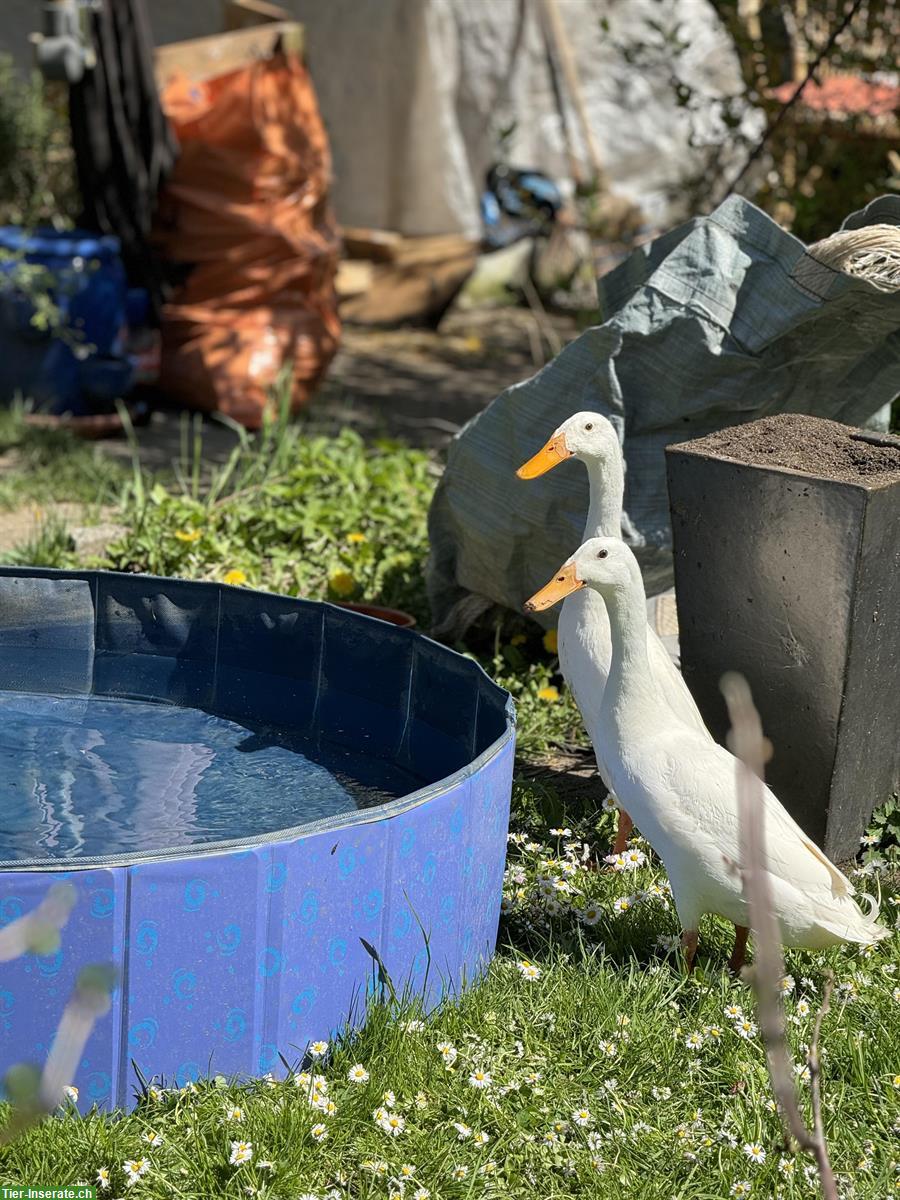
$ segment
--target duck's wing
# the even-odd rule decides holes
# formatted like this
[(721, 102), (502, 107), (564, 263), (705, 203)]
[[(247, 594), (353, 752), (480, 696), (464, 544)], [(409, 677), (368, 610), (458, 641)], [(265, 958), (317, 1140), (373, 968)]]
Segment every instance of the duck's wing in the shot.
[(709, 737), (709, 733), (694, 699), (683, 678), (656, 632), (648, 625), (647, 647), (651, 673), (660, 695), (679, 720)]
[[(737, 760), (729, 751), (689, 729), (662, 735), (662, 777), (675, 802), (680, 806), (683, 818), (702, 832), (702, 843), (714, 845), (727, 863), (738, 864), (741, 860), (737, 791)], [(764, 809), (764, 867), (769, 873), (806, 892), (826, 891), (835, 896), (853, 895), (854, 890), (850, 882), (800, 828), (769, 788), (762, 786), (762, 798)]]

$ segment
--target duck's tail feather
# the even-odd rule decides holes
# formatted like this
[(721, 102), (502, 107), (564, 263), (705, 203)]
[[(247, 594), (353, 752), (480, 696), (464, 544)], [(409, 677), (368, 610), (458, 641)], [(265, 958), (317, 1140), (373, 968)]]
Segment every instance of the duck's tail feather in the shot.
[[(821, 926), (843, 940), (865, 945), (873, 944), (891, 936), (891, 930), (879, 923), (879, 906), (876, 897), (869, 893), (856, 893), (855, 897), (846, 896), (818, 921)], [(861, 903), (865, 903), (868, 911), (862, 912)]]

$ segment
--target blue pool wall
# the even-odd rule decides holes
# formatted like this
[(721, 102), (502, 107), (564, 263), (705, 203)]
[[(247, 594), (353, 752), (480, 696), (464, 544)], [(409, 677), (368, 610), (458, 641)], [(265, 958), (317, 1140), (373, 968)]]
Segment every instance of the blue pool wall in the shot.
[(76, 1075), (80, 1108), (130, 1106), (139, 1071), (178, 1085), (204, 1075), (284, 1074), (280, 1056), (296, 1062), (311, 1040), (328, 1039), (350, 1018), (359, 1022), (376, 976), (362, 938), (376, 949), (398, 992), (407, 987), (430, 1009), (482, 973), (494, 951), (499, 917), (514, 753), (514, 718), (510, 698), (471, 661), (421, 636), (333, 606), (209, 584), (103, 573), (0, 567), (0, 688), (134, 697), (195, 706), (235, 718), (280, 724), (370, 747), (432, 780), (419, 791), (384, 805), (253, 839), (208, 847), (173, 847), (150, 858), (18, 863), (0, 871), (0, 927), (35, 908), (55, 881), (73, 883), (78, 898), (55, 956), (24, 956), (0, 967), (0, 1075), (18, 1061), (43, 1061), (80, 967), (110, 961), (122, 972), (109, 1012), (94, 1028)]

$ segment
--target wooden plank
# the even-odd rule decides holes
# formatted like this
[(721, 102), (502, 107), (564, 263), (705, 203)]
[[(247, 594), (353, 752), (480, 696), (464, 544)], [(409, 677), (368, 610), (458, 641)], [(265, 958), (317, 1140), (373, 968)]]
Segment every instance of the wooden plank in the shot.
[(224, 0), (223, 9), (223, 21), (225, 30), (230, 31), (252, 27), (271, 22), (290, 22), (291, 14), (283, 8), (266, 0)]
[(304, 46), (303, 25), (290, 21), (279, 21), (253, 27), (160, 46), (155, 50), (155, 71), (158, 88), (162, 89), (173, 74), (186, 74), (192, 81), (199, 82), (245, 67), (258, 60), (272, 57), (280, 48), (289, 54), (302, 55)]

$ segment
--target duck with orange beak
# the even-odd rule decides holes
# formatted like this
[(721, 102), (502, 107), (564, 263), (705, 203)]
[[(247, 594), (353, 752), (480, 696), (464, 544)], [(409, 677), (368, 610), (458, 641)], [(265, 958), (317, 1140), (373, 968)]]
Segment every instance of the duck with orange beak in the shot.
[[(543, 447), (517, 471), (518, 478), (530, 480), (541, 476), (572, 457), (585, 464), (589, 482), (589, 507), (582, 540), (598, 537), (621, 538), (624, 485), (624, 464), (618, 437), (610, 421), (597, 412), (578, 412), (562, 423)], [(573, 587), (566, 594), (558, 625), (558, 649), (561, 671), (573, 695), (589, 732), (596, 725), (610, 669), (611, 643), (609, 620), (604, 602), (595, 592)], [(661, 695), (679, 717), (709, 738), (710, 736), (688, 688), (655, 631), (647, 625), (647, 636), (652, 676)], [(620, 804), (618, 828), (612, 854), (622, 854), (632, 827), (632, 820)], [(593, 742), (599, 771), (605, 785), (614, 793), (610, 775), (597, 742)]]
[[(639, 566), (630, 549), (617, 537), (590, 538), (556, 573), (552, 580), (526, 603), (526, 611), (537, 612), (587, 592), (594, 595), (607, 608), (612, 661), (601, 701), (588, 731), (611, 784), (665, 865), (682, 928), (688, 971), (694, 966), (700, 917), (708, 912), (720, 915), (745, 932), (748, 918), (740, 865), (742, 856), (737, 788), (737, 759), (692, 722), (684, 721), (663, 696), (653, 672), (646, 629), (646, 600)], [(873, 896), (866, 914), (854, 898), (854, 887), (801, 830), (769, 789), (761, 785), (765, 838), (763, 863), (782, 942), (787, 946), (820, 949), (843, 941), (869, 945), (891, 935), (879, 922)], [(736, 971), (743, 961), (746, 934), (736, 947), (731, 965)]]

